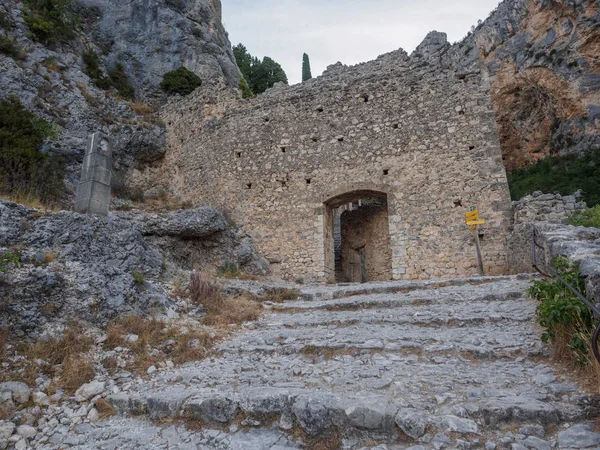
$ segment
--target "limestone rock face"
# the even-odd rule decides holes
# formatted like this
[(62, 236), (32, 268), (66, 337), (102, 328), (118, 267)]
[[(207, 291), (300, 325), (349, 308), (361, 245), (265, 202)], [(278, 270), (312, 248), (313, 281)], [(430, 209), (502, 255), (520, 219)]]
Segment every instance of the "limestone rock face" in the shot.
[(506, 0), (463, 41), (453, 46), (449, 53), (453, 59), (460, 61), (467, 71), (482, 62), (490, 77), (492, 94), (504, 162), (508, 169), (519, 167), (553, 154), (582, 153), (600, 147), (600, 128), (597, 124), (600, 117), (600, 67), (598, 61), (600, 50), (600, 13), (597, 2), (581, 0), (567, 1), (525, 0)]
[[(87, 216), (72, 212), (44, 213), (14, 203), (0, 201), (0, 256), (18, 245), (21, 249), (18, 263), (10, 265), (0, 281), (0, 297), (7, 298), (0, 320), (0, 328), (11, 328), (16, 334), (37, 336), (47, 327), (55, 327), (63, 320), (76, 319), (84, 323), (103, 325), (122, 313), (143, 314), (153, 311), (168, 312), (174, 305), (168, 294), (168, 288), (160, 279), (168, 271), (191, 270), (196, 267), (205, 268), (217, 267), (228, 261), (236, 264), (246, 272), (264, 273), (266, 264), (253, 249), (251, 239), (237, 230), (230, 230), (221, 212), (207, 208), (160, 215), (136, 212), (109, 213), (108, 217)], [(244, 254), (244, 261), (236, 259), (238, 254)], [(147, 221), (152, 229), (150, 234)]]
[[(205, 81), (220, 79), (237, 88), (239, 75), (229, 40), (221, 22), (219, 0), (162, 0), (117, 2), (108, 0), (78, 0), (74, 2), (82, 22), (77, 31), (77, 37), (66, 43), (50, 48), (31, 39), (30, 31), (23, 18), (23, 4), (17, 0), (5, 0), (0, 5), (0, 11), (12, 25), (10, 29), (0, 31), (16, 42), (23, 54), (19, 59), (0, 53), (0, 100), (15, 96), (27, 108), (56, 126), (58, 134), (47, 142), (44, 151), (61, 154), (67, 162), (66, 199), (75, 192), (88, 135), (98, 130), (110, 136), (113, 148), (114, 187), (121, 188), (127, 184), (128, 176), (134, 165), (155, 163), (165, 154), (165, 128), (153, 113), (165, 99), (159, 85), (165, 72), (184, 66), (197, 74)], [(98, 55), (99, 67), (105, 77), (118, 63), (123, 66), (130, 85), (135, 88), (137, 103), (126, 101), (112, 88), (106, 91), (97, 87), (86, 73), (82, 54), (91, 49)]]
[(109, 45), (110, 50), (106, 60), (107, 64), (119, 62), (124, 64), (137, 89), (156, 90), (164, 74), (183, 65), (204, 79), (225, 78), (231, 86), (237, 86), (239, 79), (238, 71), (229, 40), (221, 22), (220, 12), (221, 6), (219, 0), (162, 0), (119, 2), (104, 0), (80, 0), (81, 4), (100, 12), (99, 18), (91, 28), (90, 34), (97, 37), (98, 43)]

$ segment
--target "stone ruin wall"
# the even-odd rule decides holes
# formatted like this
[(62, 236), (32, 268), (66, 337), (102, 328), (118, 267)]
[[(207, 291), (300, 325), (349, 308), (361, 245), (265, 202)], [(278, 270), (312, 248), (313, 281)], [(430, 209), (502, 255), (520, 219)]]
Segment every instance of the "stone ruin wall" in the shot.
[(477, 275), (473, 236), (464, 223), (464, 214), (475, 204), (487, 222), (481, 229), (483, 257), (487, 274), (503, 274), (507, 271), (504, 241), (510, 226), (510, 202), (505, 171), (502, 162), (486, 73), (458, 73), (452, 64), (441, 64), (435, 59), (412, 57), (400, 50), (350, 68), (339, 64), (329, 68), (322, 77), (291, 87), (278, 86), (251, 100), (240, 100), (238, 92), (217, 84), (206, 84), (189, 97), (169, 103), (162, 114), (168, 128), (168, 151), (162, 166), (139, 175), (155, 185), (161, 180), (172, 192), (197, 204), (223, 208), (237, 225), (253, 236), (260, 251), (270, 262), (274, 275), (307, 281), (332, 281), (334, 276), (331, 198), (352, 192), (365, 191), (387, 194), (389, 229), (393, 279), (418, 279)]

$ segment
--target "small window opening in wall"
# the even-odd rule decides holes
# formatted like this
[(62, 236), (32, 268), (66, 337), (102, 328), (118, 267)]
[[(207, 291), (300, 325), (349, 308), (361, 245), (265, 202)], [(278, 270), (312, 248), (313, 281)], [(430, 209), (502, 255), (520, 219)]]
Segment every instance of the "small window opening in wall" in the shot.
[(315, 110), (318, 110), (316, 111), (320, 113), (324, 112), (324, 108), (321, 106), (320, 106)]
[(280, 147), (282, 153), (286, 153), (286, 147)]
[(337, 140), (340, 142), (343, 142), (344, 141), (344, 137), (343, 136), (339, 136), (338, 138), (337, 136)]
[(236, 152), (236, 154), (237, 158), (241, 158), (242, 154), (241, 152)]
[(470, 145), (469, 148), (469, 150), (474, 150), (475, 148), (475, 146), (474, 145)]
[(389, 174), (389, 169), (383, 169), (383, 175), (386, 176)]
[(369, 100), (369, 96), (368, 94), (364, 94), (361, 96), (364, 102), (367, 103)]
[(458, 115), (464, 115), (465, 114), (464, 110), (461, 109), (458, 113), (460, 114)]
[(270, 121), (269, 117), (265, 117), (264, 120), (264, 122), (269, 122)]
[(453, 201), (454, 205), (454, 207), (462, 207), (462, 203), (461, 199), (457, 199)]
[(311, 184), (311, 178), (306, 178), (305, 181), (306, 179), (306, 184)]
[(286, 187), (287, 185), (286, 181), (282, 180), (279, 180), (282, 186), (282, 187)]
[(171, 126), (172, 124), (172, 122), (168, 122), (168, 125)]
[(393, 129), (398, 129), (399, 128), (399, 124), (395, 123), (397, 124), (393, 124)]
[(479, 233), (479, 239), (482, 240), (484, 239), (485, 235), (484, 233), (480, 232)]
[(247, 189), (252, 189), (252, 185), (253, 187), (252, 183), (247, 183), (246, 186)]
[(315, 137), (310, 138), (312, 139), (312, 141), (316, 143), (317, 141), (318, 143), (318, 139), (319, 138)]

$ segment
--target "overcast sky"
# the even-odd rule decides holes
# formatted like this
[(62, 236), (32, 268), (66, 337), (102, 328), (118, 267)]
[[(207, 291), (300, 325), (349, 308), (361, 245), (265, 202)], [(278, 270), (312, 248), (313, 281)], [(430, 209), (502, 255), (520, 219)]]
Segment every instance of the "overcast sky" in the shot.
[(402, 47), (410, 54), (430, 30), (445, 31), (451, 43), (463, 38), (478, 19), (485, 19), (498, 4), (499, 0), (271, 0), (223, 0), (223, 20), (233, 45), (243, 43), (252, 55), (260, 57), (269, 56), (282, 65), (291, 84), (301, 82), (301, 67), (302, 55), (305, 51), (310, 57), (313, 77), (320, 75), (326, 67), (339, 61), (349, 65), (374, 59), (379, 55)]

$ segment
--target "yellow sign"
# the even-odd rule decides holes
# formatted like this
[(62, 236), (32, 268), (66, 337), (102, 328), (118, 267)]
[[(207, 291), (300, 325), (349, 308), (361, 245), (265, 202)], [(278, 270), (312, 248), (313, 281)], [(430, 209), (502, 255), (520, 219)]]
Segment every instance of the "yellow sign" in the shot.
[(467, 221), (467, 225), (481, 225), (486, 223), (485, 220), (481, 219), (477, 220), (469, 220)]
[(478, 209), (473, 211), (466, 214), (465, 215), (467, 221), (470, 220), (474, 220), (479, 218), (479, 213)]

